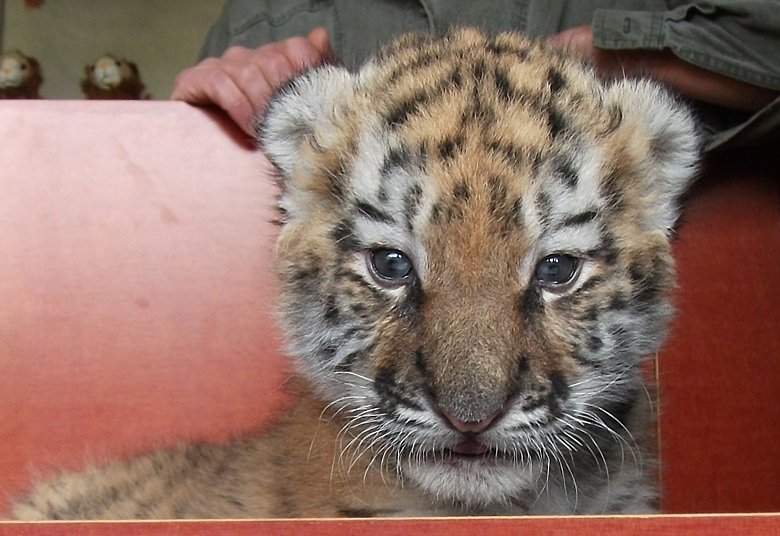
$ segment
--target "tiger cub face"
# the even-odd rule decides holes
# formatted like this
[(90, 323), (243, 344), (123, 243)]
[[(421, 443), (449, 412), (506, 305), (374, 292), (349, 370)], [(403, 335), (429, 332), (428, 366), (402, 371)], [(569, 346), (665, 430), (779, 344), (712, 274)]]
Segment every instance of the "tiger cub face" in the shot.
[(299, 369), (340, 418), (353, 444), (433, 497), (474, 509), (514, 502), (567, 482), (585, 495), (638, 459), (641, 402), (646, 396), (637, 370), (641, 360), (659, 348), (670, 311), (667, 294), (674, 277), (668, 237), (678, 214), (677, 199), (692, 178), (698, 144), (690, 116), (656, 85), (642, 81), (600, 82), (589, 69), (557, 49), (510, 33), (492, 37), (464, 28), (441, 37), (407, 36), (387, 47), (355, 74), (335, 66), (322, 66), (297, 77), (273, 99), (259, 128), (259, 138), (279, 177), (282, 227), (276, 250), (284, 322)]

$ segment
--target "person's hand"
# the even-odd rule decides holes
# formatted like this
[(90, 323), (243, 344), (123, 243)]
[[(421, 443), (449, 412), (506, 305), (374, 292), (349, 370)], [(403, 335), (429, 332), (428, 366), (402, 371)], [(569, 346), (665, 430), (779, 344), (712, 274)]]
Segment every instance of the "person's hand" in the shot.
[(307, 37), (296, 37), (264, 45), (256, 49), (235, 46), (228, 48), (220, 58), (207, 58), (195, 66), (182, 71), (175, 80), (171, 98), (194, 104), (214, 104), (224, 109), (247, 134), (254, 135), (254, 119), (263, 109), (274, 91), (290, 78), (307, 67), (315, 65), (329, 58), (332, 53), (328, 33), (324, 28), (314, 28)]
[(649, 76), (677, 91), (682, 95), (693, 99), (720, 105), (737, 110), (753, 112), (768, 104), (778, 96), (778, 92), (756, 86), (698, 67), (677, 57), (669, 50), (660, 51), (638, 50), (614, 50), (600, 49), (593, 46), (592, 26), (586, 25), (566, 30), (550, 38), (550, 42), (568, 49), (592, 63), (597, 72), (604, 77), (610, 77), (630, 75)]

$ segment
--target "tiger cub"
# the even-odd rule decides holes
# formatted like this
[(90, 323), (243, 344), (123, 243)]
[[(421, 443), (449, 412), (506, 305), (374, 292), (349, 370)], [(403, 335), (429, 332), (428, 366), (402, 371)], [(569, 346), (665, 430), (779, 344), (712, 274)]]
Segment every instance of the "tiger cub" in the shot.
[(668, 295), (674, 279), (669, 237), (678, 214), (678, 199), (694, 175), (699, 144), (690, 114), (663, 90), (646, 80), (599, 81), (591, 70), (559, 49), (511, 33), (490, 37), (468, 28), (438, 36), (408, 35), (387, 46), (356, 73), (328, 64), (298, 75), (274, 96), (258, 126), (259, 139), (280, 183), (280, 234), (275, 251), (283, 320), (298, 373), (296, 404), (273, 430), (229, 443), (186, 445), (43, 483), (13, 508), (15, 518), (139, 518), (621, 513), (652, 512), (656, 498), (649, 441), (650, 405), (640, 372), (645, 357), (659, 350), (671, 310)]

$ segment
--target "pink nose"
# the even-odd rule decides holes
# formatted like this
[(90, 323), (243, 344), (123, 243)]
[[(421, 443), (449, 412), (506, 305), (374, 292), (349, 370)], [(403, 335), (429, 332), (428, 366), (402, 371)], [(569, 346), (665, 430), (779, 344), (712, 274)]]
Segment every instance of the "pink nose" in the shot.
[(485, 430), (495, 421), (499, 418), (502, 413), (501, 409), (483, 419), (478, 421), (463, 421), (455, 418), (447, 412), (443, 410), (440, 410), (443, 415), (454, 429), (462, 433), (478, 434)]

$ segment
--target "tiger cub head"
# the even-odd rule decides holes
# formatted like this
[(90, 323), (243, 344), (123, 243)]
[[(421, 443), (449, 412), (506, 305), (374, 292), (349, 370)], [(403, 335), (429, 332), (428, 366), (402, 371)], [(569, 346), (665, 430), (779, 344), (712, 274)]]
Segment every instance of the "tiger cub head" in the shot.
[(404, 478), (439, 498), (475, 509), (513, 500), (560, 457), (590, 459), (590, 466), (608, 466), (626, 444), (637, 401), (645, 396), (638, 370), (642, 359), (660, 348), (670, 310), (667, 294), (674, 281), (669, 235), (678, 215), (678, 199), (694, 175), (698, 145), (691, 116), (668, 93), (643, 80), (599, 81), (591, 70), (560, 49), (510, 33), (491, 37), (463, 28), (437, 38), (409, 34), (384, 49), (357, 72), (326, 64), (297, 76), (272, 99), (258, 128), (260, 142), (279, 176), (282, 229), (275, 249), (282, 310), (292, 355), (321, 398), (333, 403), (348, 432), (362, 437), (361, 448), (384, 453)]

